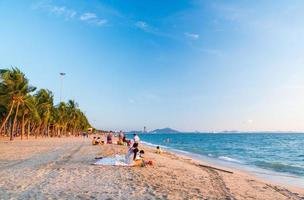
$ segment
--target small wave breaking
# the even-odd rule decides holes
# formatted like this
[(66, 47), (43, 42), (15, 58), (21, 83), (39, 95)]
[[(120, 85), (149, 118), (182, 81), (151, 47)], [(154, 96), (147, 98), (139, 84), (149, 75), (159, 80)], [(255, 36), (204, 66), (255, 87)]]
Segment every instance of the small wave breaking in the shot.
[(225, 160), (226, 161), (238, 163), (242, 164), (243, 162), (234, 158), (233, 158), (226, 156), (219, 156), (218, 159)]

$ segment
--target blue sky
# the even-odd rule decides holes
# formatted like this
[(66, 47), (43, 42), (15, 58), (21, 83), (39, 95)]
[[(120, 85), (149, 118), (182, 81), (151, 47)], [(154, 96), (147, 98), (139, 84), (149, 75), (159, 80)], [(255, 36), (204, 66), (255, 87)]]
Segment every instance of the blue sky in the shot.
[(138, 130), (145, 126), (150, 130), (155, 128), (168, 127), (186, 131), (253, 130), (291, 130), (300, 131), (304, 130), (304, 14), (304, 1), (251, 1), (149, 0), (140, 1), (136, 0), (123, 1), (105, 0), (78, 1), (58, 0), (38, 0), (32, 1), (0, 0), (0, 68), (17, 66), (26, 73), (32, 84), (41, 88), (48, 88), (54, 92), (57, 103), (59, 100), (60, 83), (59, 72), (65, 72), (63, 95), (64, 100), (75, 99), (86, 113), (93, 125), (98, 128), (120, 130)]

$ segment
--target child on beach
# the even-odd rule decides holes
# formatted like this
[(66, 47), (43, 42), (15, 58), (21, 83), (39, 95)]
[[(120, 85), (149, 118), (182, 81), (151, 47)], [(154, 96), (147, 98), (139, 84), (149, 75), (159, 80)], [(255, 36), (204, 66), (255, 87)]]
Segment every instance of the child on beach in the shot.
[(136, 157), (135, 161), (134, 162), (134, 166), (137, 166), (144, 167), (148, 165), (153, 165), (153, 163), (150, 159), (149, 161), (144, 160), (144, 152), (145, 154), (144, 150), (140, 150)]
[(156, 152), (154, 153), (161, 154), (162, 152), (162, 151), (158, 145), (156, 148)]

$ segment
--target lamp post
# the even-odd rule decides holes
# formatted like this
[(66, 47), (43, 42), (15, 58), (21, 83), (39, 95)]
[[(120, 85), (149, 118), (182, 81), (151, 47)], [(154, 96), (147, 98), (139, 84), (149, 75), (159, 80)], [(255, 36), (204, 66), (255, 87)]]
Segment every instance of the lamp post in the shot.
[(62, 93), (63, 83), (63, 79), (66, 74), (67, 73), (61, 73), (63, 72), (59, 73), (60, 75), (60, 103), (62, 100)]

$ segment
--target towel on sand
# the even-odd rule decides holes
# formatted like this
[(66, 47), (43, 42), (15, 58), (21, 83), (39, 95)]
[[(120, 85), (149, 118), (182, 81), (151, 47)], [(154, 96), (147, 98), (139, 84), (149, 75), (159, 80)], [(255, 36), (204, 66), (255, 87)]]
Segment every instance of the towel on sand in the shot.
[(125, 155), (115, 155), (115, 157), (109, 157), (103, 158), (94, 163), (94, 165), (103, 165), (120, 166), (131, 166), (126, 163)]

